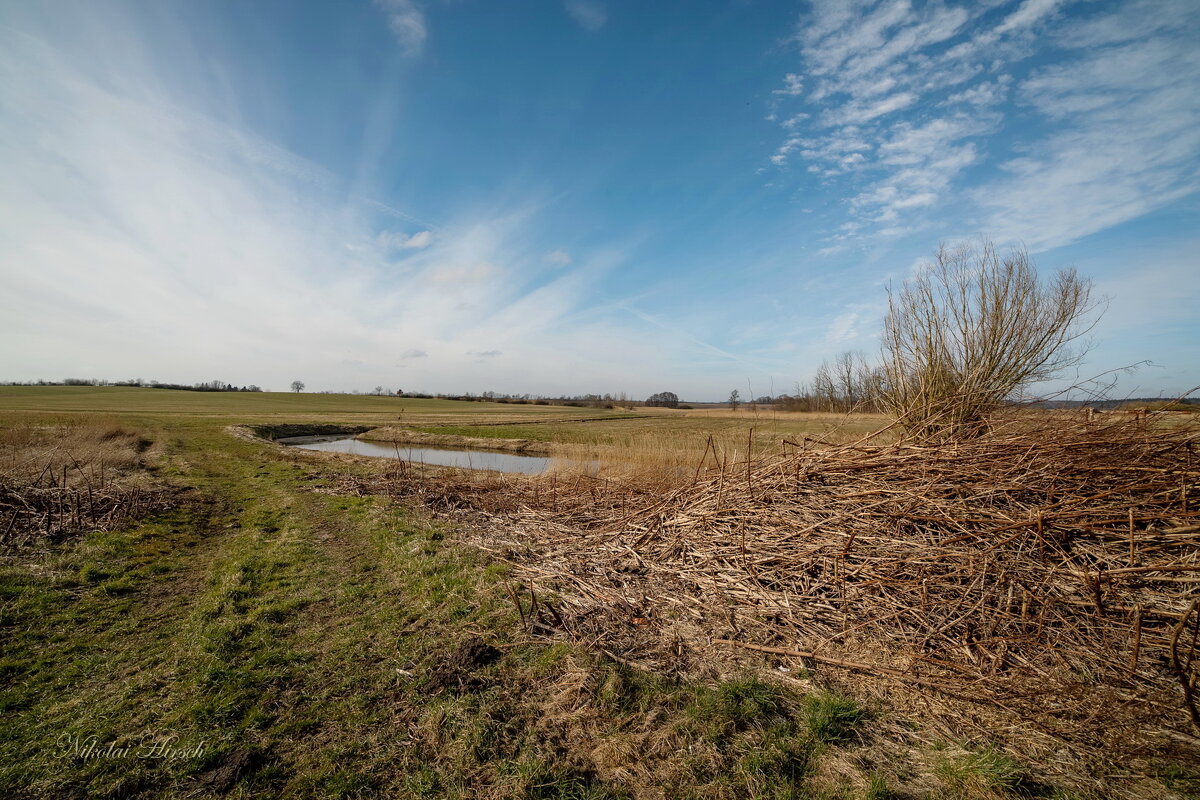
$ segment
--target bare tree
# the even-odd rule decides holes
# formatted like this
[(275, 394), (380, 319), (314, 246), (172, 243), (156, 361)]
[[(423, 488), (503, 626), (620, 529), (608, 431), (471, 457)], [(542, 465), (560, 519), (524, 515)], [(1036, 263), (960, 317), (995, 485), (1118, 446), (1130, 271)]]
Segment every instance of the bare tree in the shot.
[(889, 290), (889, 310), (884, 323), (882, 376), (883, 402), (911, 434), (921, 437), (974, 435), (985, 428), (988, 414), (1031, 384), (1052, 378), (1080, 361), (1088, 349), (1083, 339), (1095, 324), (1099, 304), (1091, 299), (1092, 284), (1071, 269), (1059, 271), (1042, 282), (1025, 249), (1015, 249), (1002, 258), (992, 243), (986, 239), (977, 244), (938, 248), (936, 259), (895, 291)]
[(305, 387), (305, 382), (298, 380), (296, 380), (291, 383), (291, 387), (292, 391), (298, 393), (303, 391)]
[(847, 351), (837, 355), (833, 362), (825, 361), (819, 366), (814, 375), (810, 389), (797, 388), (797, 396), (806, 396), (812, 410), (844, 412), (878, 410), (881, 380), (879, 368), (868, 364), (861, 352)]
[(832, 369), (834, 383), (839, 400), (848, 410), (857, 406), (860, 398), (856, 381), (858, 373), (858, 363), (862, 360), (852, 351), (844, 351), (835, 358)]
[(729, 397), (728, 403), (731, 409), (732, 410), (736, 411), (741, 402), (740, 399), (740, 392), (735, 388), (731, 393)]
[(837, 390), (835, 381), (828, 363), (824, 361), (818, 368), (812, 380), (812, 392), (815, 402), (815, 410), (824, 411), (836, 410), (837, 400)]

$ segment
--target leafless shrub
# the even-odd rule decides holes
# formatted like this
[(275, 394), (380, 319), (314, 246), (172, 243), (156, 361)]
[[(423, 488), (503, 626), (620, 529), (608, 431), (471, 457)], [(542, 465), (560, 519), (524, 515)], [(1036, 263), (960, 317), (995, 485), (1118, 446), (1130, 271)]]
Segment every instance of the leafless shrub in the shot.
[(140, 516), (169, 508), (173, 503), (173, 492), (147, 479), (144, 457), (149, 441), (115, 421), (99, 417), (79, 419), (56, 426), (17, 425), (0, 431), (0, 550), (58, 540), (87, 531), (115, 529)]
[(883, 403), (916, 438), (952, 438), (977, 434), (984, 429), (989, 414), (1032, 383), (1053, 378), (1082, 359), (1087, 350), (1084, 339), (1097, 318), (1091, 282), (1070, 269), (1059, 271), (1047, 281), (1041, 281), (1026, 251), (1017, 248), (1002, 258), (987, 239), (975, 244), (939, 248), (935, 260), (889, 295), (889, 310), (883, 327)]
[[(836, 356), (832, 362), (826, 361), (819, 366), (812, 379), (811, 388), (804, 390), (808, 395), (810, 407), (802, 410), (817, 410), (835, 412), (874, 412), (879, 410), (882, 378), (879, 368), (869, 363), (860, 351), (844, 351)], [(801, 394), (799, 387), (796, 394)]]

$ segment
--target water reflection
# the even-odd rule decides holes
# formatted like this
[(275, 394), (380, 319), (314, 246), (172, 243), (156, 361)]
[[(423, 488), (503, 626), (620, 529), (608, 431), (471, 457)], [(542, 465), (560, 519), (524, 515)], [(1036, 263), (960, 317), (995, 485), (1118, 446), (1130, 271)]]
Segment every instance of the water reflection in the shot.
[(371, 442), (353, 438), (310, 436), (276, 440), (280, 443), (308, 450), (344, 453), (365, 456), (390, 458), (433, 465), (525, 474), (537, 474), (543, 472), (550, 464), (550, 458), (491, 451), (463, 450), (410, 446), (402, 444)]

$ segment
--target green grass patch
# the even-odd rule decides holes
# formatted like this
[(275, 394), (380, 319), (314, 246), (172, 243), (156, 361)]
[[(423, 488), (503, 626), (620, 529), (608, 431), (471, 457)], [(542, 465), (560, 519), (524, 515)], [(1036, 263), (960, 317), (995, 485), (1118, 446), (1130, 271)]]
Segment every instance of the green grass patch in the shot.
[(822, 691), (804, 698), (803, 715), (808, 729), (814, 738), (822, 742), (830, 743), (845, 742), (854, 737), (860, 724), (867, 717), (867, 711), (850, 698), (834, 692)]
[(981, 750), (953, 755), (944, 755), (937, 760), (934, 772), (950, 791), (961, 797), (970, 797), (982, 792), (1012, 792), (1021, 787), (1025, 774), (1017, 762), (1005, 754), (993, 748), (986, 748)]

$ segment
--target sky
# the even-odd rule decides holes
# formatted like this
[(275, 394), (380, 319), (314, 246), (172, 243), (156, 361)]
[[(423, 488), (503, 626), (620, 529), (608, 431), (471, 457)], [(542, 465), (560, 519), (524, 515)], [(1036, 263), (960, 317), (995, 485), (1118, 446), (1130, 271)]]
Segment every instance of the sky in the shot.
[(982, 2), (681, 0), (332, 0), (0, 2), (0, 380), (76, 377), (230, 382), (283, 390), (296, 378), (315, 389), (564, 394), (673, 392), (695, 401), (784, 392), (841, 350), (876, 353), (888, 293), (943, 244), (981, 237), (1027, 249), (1043, 273), (1074, 266), (1108, 299), (1086, 362), (1057, 386), (1147, 361), (1112, 390), (1126, 396), (1181, 394), (1200, 384), (1200, 8), (1196, 0), (986, 0)]

